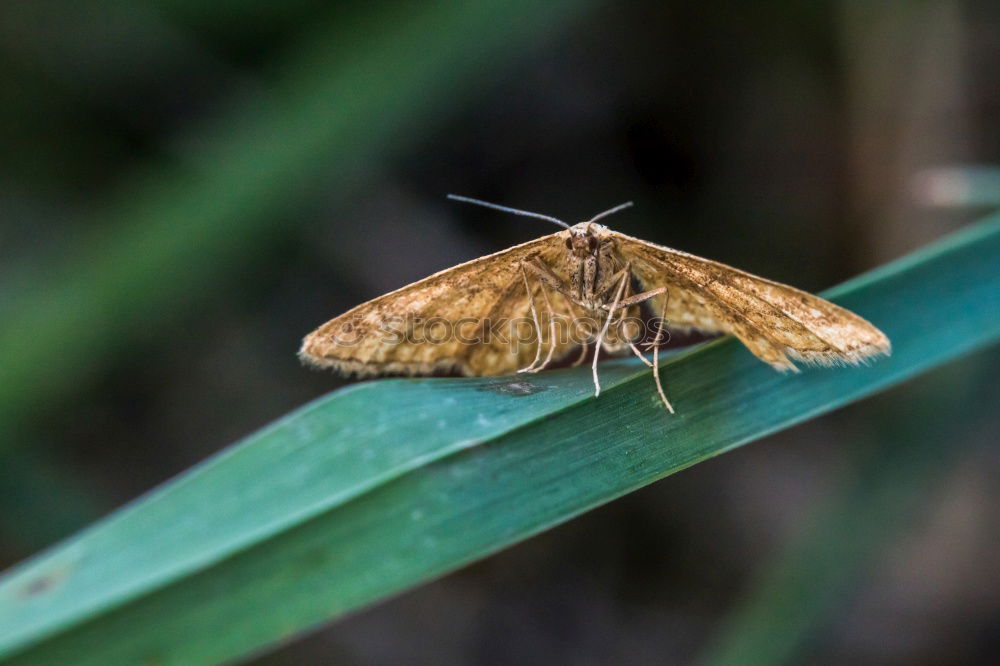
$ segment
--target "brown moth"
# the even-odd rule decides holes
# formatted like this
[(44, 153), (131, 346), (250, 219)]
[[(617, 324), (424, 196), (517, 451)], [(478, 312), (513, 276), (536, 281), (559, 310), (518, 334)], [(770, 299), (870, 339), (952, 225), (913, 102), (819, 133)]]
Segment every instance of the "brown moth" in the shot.
[[(657, 354), (666, 329), (733, 334), (756, 356), (779, 371), (798, 371), (792, 360), (824, 365), (857, 364), (879, 354), (891, 354), (889, 338), (862, 317), (820, 298), (786, 285), (770, 281), (720, 263), (617, 233), (596, 221), (631, 205), (626, 203), (572, 226), (555, 218), (449, 194), (449, 198), (554, 222), (566, 229), (448, 269), (360, 305), (319, 327), (305, 338), (298, 356), (307, 364), (355, 376), (392, 374), (423, 375), (447, 370), (470, 376), (492, 376), (541, 371), (580, 347), (579, 363), (593, 344), (592, 370), (596, 398), (600, 393), (597, 364), (600, 353), (630, 349), (652, 369), (661, 402), (673, 413), (660, 381)], [(652, 343), (653, 362), (646, 359), (622, 324), (645, 301), (661, 317)], [(557, 335), (557, 321), (579, 322), (585, 317), (596, 323), (582, 342)], [(535, 334), (524, 340), (493, 333), (497, 322), (527, 322)], [(424, 335), (413, 336), (420, 322), (427, 328)], [(435, 325), (441, 334), (432, 337)]]

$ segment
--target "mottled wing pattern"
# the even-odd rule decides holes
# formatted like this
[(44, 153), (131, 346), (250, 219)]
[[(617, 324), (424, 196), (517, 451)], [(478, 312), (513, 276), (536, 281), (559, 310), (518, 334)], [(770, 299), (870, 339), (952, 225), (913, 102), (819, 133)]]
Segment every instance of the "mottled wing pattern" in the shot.
[[(669, 287), (668, 318), (669, 327), (686, 327), (706, 331), (719, 331), (733, 334), (755, 355), (779, 370), (796, 370), (790, 359), (826, 365), (842, 363), (857, 364), (872, 356), (892, 352), (888, 338), (870, 323), (847, 310), (818, 297), (789, 286), (767, 280), (716, 262), (612, 232), (622, 256), (632, 261), (633, 270), (645, 289)], [(662, 299), (651, 304), (654, 310), (662, 306)]]
[(345, 375), (368, 376), (379, 374), (430, 374), (436, 371), (456, 371), (469, 375), (495, 375), (512, 374), (532, 361), (535, 354), (535, 342), (511, 345), (510, 341), (502, 342), (499, 335), (482, 338), (484, 322), (498, 317), (531, 319), (530, 307), (523, 281), (521, 263), (535, 255), (549, 264), (564, 253), (565, 232), (559, 232), (453, 267), (358, 306), (321, 326), (304, 339), (299, 355), (308, 364), (334, 370)]

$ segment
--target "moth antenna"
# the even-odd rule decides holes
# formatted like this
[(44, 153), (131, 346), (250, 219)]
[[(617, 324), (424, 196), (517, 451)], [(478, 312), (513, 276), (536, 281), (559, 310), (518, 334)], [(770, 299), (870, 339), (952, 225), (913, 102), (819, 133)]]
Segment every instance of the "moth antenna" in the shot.
[(588, 223), (592, 223), (598, 220), (630, 207), (633, 205), (633, 201), (627, 201), (601, 213), (600, 213), (588, 221)]
[(448, 194), (447, 198), (453, 200), (474, 204), (518, 215), (536, 218), (549, 221), (568, 229), (572, 227), (565, 222), (554, 217), (512, 208), (480, 200), (452, 194)]

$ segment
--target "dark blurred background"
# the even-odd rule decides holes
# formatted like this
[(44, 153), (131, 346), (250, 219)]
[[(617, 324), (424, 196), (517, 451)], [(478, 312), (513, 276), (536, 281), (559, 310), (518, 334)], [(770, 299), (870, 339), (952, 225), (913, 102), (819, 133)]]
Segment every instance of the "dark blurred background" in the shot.
[[(544, 224), (444, 200), (450, 191), (577, 221), (627, 199), (637, 206), (610, 221), (613, 228), (815, 291), (896, 258), (983, 216), (1000, 190), (1000, 4), (986, 0), (761, 2), (342, 3), (157, 0), (110, 2), (15, 1), (0, 4), (0, 322), (0, 428), (0, 566), (10, 566), (342, 381), (300, 367), (294, 355), (302, 334), (351, 306), (443, 268), (554, 231)], [(997, 362), (995, 351), (687, 470), (501, 554), (260, 657), (260, 663), (689, 663), (776, 632), (788, 640), (792, 663), (996, 663), (1000, 640), (998, 416), (983, 409), (951, 414), (938, 398), (949, 395), (996, 396), (972, 369)], [(789, 574), (788, 562), (814, 562), (805, 554), (853, 543), (852, 519), (866, 520), (865, 487), (898, 488), (875, 534), (840, 558)], [(834, 569), (842, 574), (810, 596), (811, 615), (784, 617), (782, 603)], [(392, 60), (393, 45), (425, 41), (426, 58), (403, 66)]]

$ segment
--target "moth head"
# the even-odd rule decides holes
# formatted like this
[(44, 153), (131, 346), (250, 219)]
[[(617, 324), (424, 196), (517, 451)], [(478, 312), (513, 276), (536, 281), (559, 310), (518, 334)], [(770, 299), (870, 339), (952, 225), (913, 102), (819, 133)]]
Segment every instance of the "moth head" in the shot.
[(569, 227), (569, 234), (566, 239), (566, 247), (573, 252), (574, 256), (581, 258), (591, 255), (595, 256), (611, 247), (611, 241), (603, 237), (608, 227), (596, 223), (596, 221), (632, 206), (632, 202), (626, 202), (604, 211), (587, 220)]
[(566, 248), (572, 252), (575, 257), (583, 258), (589, 255), (596, 255), (602, 244), (600, 239), (597, 234), (601, 231), (606, 230), (606, 227), (588, 222), (582, 222), (570, 228), (566, 237), (565, 242)]

